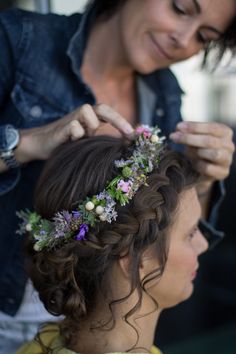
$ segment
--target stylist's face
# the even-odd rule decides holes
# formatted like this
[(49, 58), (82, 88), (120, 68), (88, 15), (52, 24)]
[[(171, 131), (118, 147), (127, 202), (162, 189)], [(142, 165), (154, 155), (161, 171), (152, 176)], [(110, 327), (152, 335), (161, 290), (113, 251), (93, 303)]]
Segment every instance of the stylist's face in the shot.
[(236, 0), (230, 0), (225, 1), (221, 0), (127, 0), (121, 11), (120, 24), (120, 31), (126, 56), (129, 63), (136, 70), (142, 73), (149, 73), (157, 69), (167, 67), (171, 64), (188, 58), (197, 53), (206, 46), (209, 42), (217, 40), (221, 35), (225, 31), (236, 14)]

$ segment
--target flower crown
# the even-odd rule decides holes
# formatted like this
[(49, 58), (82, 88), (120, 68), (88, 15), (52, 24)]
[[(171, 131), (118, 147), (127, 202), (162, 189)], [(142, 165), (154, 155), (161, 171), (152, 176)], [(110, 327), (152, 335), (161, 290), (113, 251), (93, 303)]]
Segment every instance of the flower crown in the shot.
[(86, 239), (86, 235), (90, 227), (94, 227), (97, 222), (106, 222), (110, 223), (116, 220), (117, 216), (116, 205), (118, 203), (122, 206), (126, 205), (133, 197), (137, 191), (142, 185), (146, 185), (147, 175), (152, 172), (154, 168), (158, 166), (165, 137), (159, 137), (160, 131), (158, 127), (151, 127), (144, 125), (137, 127), (136, 132), (135, 146), (133, 153), (127, 160), (121, 159), (114, 162), (115, 166), (122, 172), (108, 183), (105, 189), (100, 193), (84, 200), (78, 204), (76, 208), (70, 212), (65, 210), (55, 214), (51, 221), (43, 218), (35, 212), (25, 211), (17, 212), (17, 216), (23, 220), (17, 233), (22, 234), (29, 232), (35, 241), (34, 246), (35, 251), (40, 251), (44, 249), (51, 250), (56, 249), (73, 240), (81, 241)]

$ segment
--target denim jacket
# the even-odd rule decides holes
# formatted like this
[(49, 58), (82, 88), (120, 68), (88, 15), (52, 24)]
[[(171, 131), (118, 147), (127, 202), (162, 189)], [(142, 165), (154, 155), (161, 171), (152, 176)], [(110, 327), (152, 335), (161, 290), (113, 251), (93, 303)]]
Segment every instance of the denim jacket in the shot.
[[(0, 62), (0, 140), (4, 145), (5, 134), (4, 125), (11, 124), (20, 130), (40, 126), (55, 121), (85, 103), (95, 104), (96, 100), (91, 89), (83, 81), (80, 70), (89, 30), (94, 19), (93, 11), (89, 10), (84, 15), (76, 14), (69, 16), (64, 16), (53, 14), (43, 15), (15, 9), (0, 13), (0, 47), (1, 51)], [(40, 161), (34, 161), (20, 168), (0, 174), (0, 223), (1, 227), (0, 248), (0, 310), (14, 316), (21, 303), (27, 278), (24, 269), (22, 253), (23, 238), (15, 233), (18, 221), (15, 211), (27, 208), (33, 209), (33, 193), (37, 179), (44, 163)], [(182, 92), (175, 77), (169, 69), (163, 69), (148, 75), (137, 75), (137, 83), (139, 102), (139, 114), (141, 123), (158, 124), (162, 130), (163, 134), (168, 135), (175, 130), (176, 125), (181, 119), (180, 109)], [(213, 207), (213, 221), (215, 217), (219, 202)], [(177, 149), (177, 144), (172, 146)]]

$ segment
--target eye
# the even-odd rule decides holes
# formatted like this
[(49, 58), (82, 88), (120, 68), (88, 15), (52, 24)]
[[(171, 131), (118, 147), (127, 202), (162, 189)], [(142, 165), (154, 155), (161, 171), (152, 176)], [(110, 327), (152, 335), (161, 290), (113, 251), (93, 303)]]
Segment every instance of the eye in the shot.
[(204, 35), (199, 32), (197, 34), (197, 38), (198, 42), (203, 43), (201, 44), (206, 45), (210, 43), (210, 40), (204, 37)]
[(197, 234), (199, 230), (198, 226), (196, 226), (188, 236), (188, 237), (190, 240), (194, 238), (193, 237)]
[(180, 6), (176, 1), (172, 1), (172, 7), (175, 13), (181, 15), (186, 15), (186, 13), (185, 9)]

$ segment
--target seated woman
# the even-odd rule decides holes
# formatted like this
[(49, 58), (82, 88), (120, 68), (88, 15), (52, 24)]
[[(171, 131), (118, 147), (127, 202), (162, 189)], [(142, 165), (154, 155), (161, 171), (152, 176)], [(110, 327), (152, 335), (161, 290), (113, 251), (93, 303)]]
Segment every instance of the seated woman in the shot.
[(143, 353), (159, 353), (158, 349), (152, 346), (155, 328), (162, 310), (176, 305), (189, 298), (193, 290), (193, 282), (199, 265), (198, 256), (207, 249), (208, 245), (198, 228), (198, 222), (201, 215), (201, 210), (195, 189), (199, 177), (188, 161), (180, 155), (164, 148), (163, 139), (158, 136), (158, 128), (138, 127), (136, 140), (131, 144), (121, 139), (103, 136), (67, 143), (60, 147), (46, 165), (36, 192), (36, 213), (25, 212), (19, 213), (23, 220), (20, 231), (29, 233), (28, 250), (29, 256), (28, 265), (31, 278), (47, 310), (54, 315), (64, 315), (63, 320), (58, 324), (45, 325), (38, 334), (35, 340), (20, 349), (17, 354), (55, 353), (62, 354), (76, 353), (93, 354), (122, 352)]

